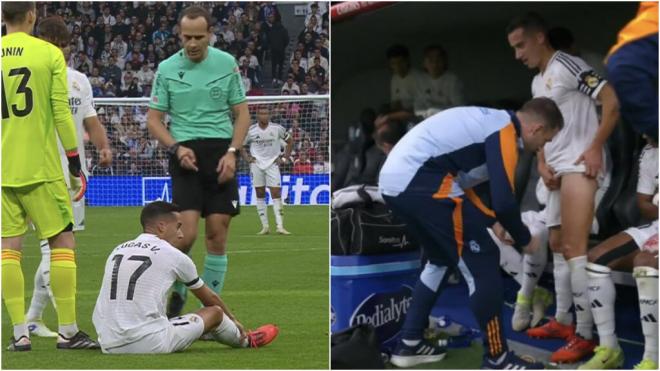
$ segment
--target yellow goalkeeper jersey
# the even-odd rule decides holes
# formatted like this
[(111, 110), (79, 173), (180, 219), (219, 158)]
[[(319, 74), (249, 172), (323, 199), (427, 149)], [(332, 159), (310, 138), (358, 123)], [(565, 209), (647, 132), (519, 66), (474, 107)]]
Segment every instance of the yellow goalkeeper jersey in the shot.
[(1, 47), (2, 53), (2, 186), (18, 187), (63, 178), (57, 140), (58, 134), (66, 151), (77, 148), (77, 134), (68, 101), (66, 66), (62, 52), (58, 48), (51, 44), (22, 32), (16, 32), (2, 37)]

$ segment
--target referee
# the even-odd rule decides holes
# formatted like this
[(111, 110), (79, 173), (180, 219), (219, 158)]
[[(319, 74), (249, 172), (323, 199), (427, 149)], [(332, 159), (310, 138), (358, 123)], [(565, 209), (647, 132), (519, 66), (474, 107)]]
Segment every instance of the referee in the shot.
[[(226, 242), (231, 218), (239, 213), (238, 185), (235, 174), (238, 151), (247, 133), (250, 118), (245, 93), (234, 56), (214, 48), (209, 48), (211, 17), (207, 10), (198, 6), (189, 6), (181, 12), (179, 19), (180, 35), (184, 48), (159, 64), (148, 112), (148, 130), (167, 150), (170, 156), (169, 169), (172, 178), (173, 200), (181, 209), (183, 237), (177, 246), (186, 253), (192, 248), (197, 235), (200, 216), (206, 219), (205, 238), (207, 250), (202, 278), (215, 293), (220, 294), (227, 269)], [(184, 305), (187, 291), (185, 283), (176, 282), (168, 309), (168, 317), (179, 315)], [(162, 123), (166, 112), (171, 116), (169, 129)]]

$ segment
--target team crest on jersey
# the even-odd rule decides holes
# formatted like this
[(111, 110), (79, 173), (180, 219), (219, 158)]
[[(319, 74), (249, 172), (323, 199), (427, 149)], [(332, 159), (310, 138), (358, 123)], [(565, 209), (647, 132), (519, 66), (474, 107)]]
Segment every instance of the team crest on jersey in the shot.
[(547, 81), (546, 79), (545, 86), (547, 90), (551, 90), (552, 88), (552, 79), (550, 78), (549, 77)]
[(219, 87), (213, 87), (210, 91), (210, 96), (212, 99), (219, 100), (222, 98), (222, 89)]
[(81, 89), (79, 84), (75, 81), (73, 81), (72, 84), (72, 86), (75, 90), (80, 91)]

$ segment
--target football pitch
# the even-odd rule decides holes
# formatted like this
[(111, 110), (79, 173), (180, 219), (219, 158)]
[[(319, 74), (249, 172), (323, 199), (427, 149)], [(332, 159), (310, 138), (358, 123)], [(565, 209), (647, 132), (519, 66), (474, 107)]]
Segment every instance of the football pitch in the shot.
[[(285, 227), (293, 234), (289, 236), (274, 235), (256, 236), (260, 224), (254, 207), (243, 207), (240, 216), (232, 220), (228, 245), (229, 266), (222, 298), (246, 328), (255, 328), (264, 323), (274, 323), (280, 327), (280, 336), (271, 344), (261, 349), (233, 349), (212, 341), (199, 341), (183, 352), (166, 355), (103, 355), (100, 350), (61, 351), (55, 349), (55, 339), (32, 338), (33, 349), (29, 352), (10, 352), (6, 350), (13, 331), (4, 304), (2, 311), (2, 369), (312, 369), (329, 369), (329, 353), (328, 214), (328, 206), (285, 206)], [(135, 238), (141, 231), (139, 220), (140, 207), (97, 207), (86, 209), (86, 230), (77, 234), (77, 299), (77, 315), (79, 328), (96, 338), (91, 318), (103, 274), (104, 264), (111, 250), (121, 242)], [(38, 241), (31, 232), (25, 240), (22, 264), (26, 289), (26, 311), (32, 294), (34, 273), (40, 260)], [(192, 255), (201, 276), (204, 255), (203, 222)], [(52, 330), (56, 330), (56, 314), (50, 304), (44, 314), (44, 321)], [(190, 312), (198, 308), (198, 303), (190, 293), (184, 312)], [(271, 232), (276, 224), (270, 207)]]

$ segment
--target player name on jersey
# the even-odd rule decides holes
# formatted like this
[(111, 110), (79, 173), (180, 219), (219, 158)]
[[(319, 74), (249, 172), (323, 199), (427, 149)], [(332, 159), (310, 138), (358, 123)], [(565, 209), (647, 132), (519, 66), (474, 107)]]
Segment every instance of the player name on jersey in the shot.
[(23, 47), (5, 47), (7, 48), (2, 48), (2, 57), (11, 56), (22, 56), (24, 49)]

